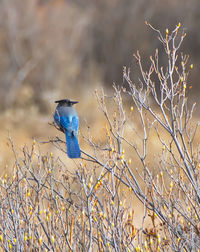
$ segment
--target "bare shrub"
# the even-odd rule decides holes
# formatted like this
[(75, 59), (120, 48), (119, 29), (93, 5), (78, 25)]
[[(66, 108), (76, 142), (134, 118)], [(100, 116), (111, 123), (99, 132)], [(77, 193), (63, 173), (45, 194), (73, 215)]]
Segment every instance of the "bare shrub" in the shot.
[[(30, 150), (25, 146), (23, 150), (23, 155), (18, 155), (11, 140), (10, 141), (16, 160), (13, 175), (3, 174), (1, 186), (0, 221), (0, 244), (3, 249), (21, 251), (29, 250), (40, 251), (140, 251), (195, 251), (200, 248), (199, 222), (200, 218), (199, 151), (195, 138), (198, 130), (198, 124), (192, 120), (194, 105), (189, 108), (187, 94), (189, 87), (187, 81), (189, 71), (194, 65), (187, 66), (188, 57), (178, 52), (185, 36), (181, 31), (180, 23), (170, 34), (167, 28), (164, 36), (157, 30), (148, 24), (157, 33), (166, 55), (166, 66), (159, 66), (159, 53), (157, 49), (154, 56), (150, 58), (150, 65), (148, 71), (143, 69), (139, 52), (136, 53), (135, 57), (141, 73), (141, 79), (136, 83), (130, 79), (129, 70), (124, 68), (123, 77), (129, 88), (118, 88), (114, 85), (114, 93), (112, 97), (95, 91), (98, 103), (106, 118), (105, 133), (105, 142), (100, 144), (93, 139), (88, 128), (88, 134), (83, 137), (92, 150), (90, 154), (86, 153), (82, 150), (82, 158), (80, 162), (76, 161), (77, 168), (74, 172), (58, 158), (54, 157), (53, 153), (43, 155), (37, 150), (35, 140)], [(65, 153), (65, 142), (57, 138), (48, 141)], [(141, 215), (142, 222), (140, 227), (136, 227), (135, 220), (139, 217), (135, 214), (140, 201), (143, 211)], [(132, 99), (133, 104), (127, 108), (124, 101), (128, 97)], [(153, 142), (158, 144), (157, 152), (153, 147)], [(155, 79), (159, 84), (159, 91), (156, 87)]]

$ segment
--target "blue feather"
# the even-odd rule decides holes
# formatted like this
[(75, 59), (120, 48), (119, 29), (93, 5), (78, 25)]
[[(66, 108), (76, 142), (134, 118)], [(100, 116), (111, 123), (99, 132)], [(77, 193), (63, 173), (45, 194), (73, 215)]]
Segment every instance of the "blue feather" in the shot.
[(66, 132), (66, 141), (67, 149), (67, 153), (70, 159), (71, 158), (79, 158), (81, 155), (80, 149), (77, 136), (69, 132)]
[(79, 125), (79, 119), (77, 114), (74, 108), (69, 106), (59, 105), (58, 105), (54, 114), (54, 120), (55, 122), (61, 130), (65, 133), (66, 137), (67, 153), (70, 159), (71, 158), (79, 158), (81, 155), (81, 153), (79, 145), (77, 136)]

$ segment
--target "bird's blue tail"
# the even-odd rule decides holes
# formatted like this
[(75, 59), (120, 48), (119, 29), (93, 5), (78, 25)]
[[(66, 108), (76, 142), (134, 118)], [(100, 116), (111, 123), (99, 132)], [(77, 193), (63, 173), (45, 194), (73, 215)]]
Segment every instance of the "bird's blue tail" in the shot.
[(80, 149), (77, 136), (72, 134), (73, 133), (68, 132), (64, 133), (66, 134), (66, 138), (67, 152), (69, 158), (79, 158), (81, 155)]

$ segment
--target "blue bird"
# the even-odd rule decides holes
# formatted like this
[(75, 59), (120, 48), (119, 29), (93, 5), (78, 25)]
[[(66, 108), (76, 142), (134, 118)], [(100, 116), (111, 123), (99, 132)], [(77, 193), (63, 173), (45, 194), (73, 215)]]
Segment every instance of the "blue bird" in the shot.
[(79, 102), (75, 101), (71, 101), (68, 99), (65, 99), (61, 100), (55, 101), (55, 103), (58, 103), (54, 115), (54, 120), (58, 127), (65, 133), (66, 137), (67, 153), (69, 158), (79, 158), (81, 155), (81, 153), (79, 145), (77, 136), (79, 125), (79, 118), (76, 111), (73, 106), (75, 104)]

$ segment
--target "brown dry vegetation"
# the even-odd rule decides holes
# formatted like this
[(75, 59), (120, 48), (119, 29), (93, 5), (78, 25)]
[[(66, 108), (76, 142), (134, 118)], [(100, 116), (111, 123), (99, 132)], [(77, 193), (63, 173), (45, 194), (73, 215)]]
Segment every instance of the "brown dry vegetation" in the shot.
[[(198, 96), (198, 83), (200, 50), (198, 29), (200, 20), (198, 16), (200, 7), (198, 0), (186, 1), (122, 1), (118, 0), (108, 1), (37, 1), (4, 0), (0, 2), (0, 140), (1, 191), (0, 198), (0, 245), (2, 250), (11, 251), (98, 251), (199, 251), (200, 247), (199, 186), (199, 127), (193, 136), (199, 113), (193, 114), (190, 122), (186, 120), (191, 113), (192, 104)], [(79, 137), (83, 160), (71, 160), (66, 156), (65, 149), (64, 136), (51, 125), (55, 99), (64, 97), (80, 100), (76, 107), (80, 117), (80, 132)], [(155, 99), (155, 91), (160, 99), (161, 83), (164, 91), (169, 94), (164, 109), (172, 129), (162, 127), (148, 108), (152, 108), (158, 118), (165, 119), (163, 114)], [(177, 42), (184, 38), (184, 42), (178, 50), (177, 68), (173, 73), (173, 88), (169, 86), (169, 57), (173, 61), (173, 39)], [(157, 47), (159, 51), (159, 71), (149, 58)], [(163, 31), (156, 33), (144, 25), (144, 20), (150, 20), (153, 25)], [(191, 54), (191, 58), (183, 65), (182, 51)], [(170, 97), (172, 89), (176, 90), (175, 101), (170, 109)], [(179, 110), (182, 105), (184, 109), (181, 118), (184, 127), (180, 130)], [(136, 54), (134, 62), (132, 55), (139, 48), (142, 55)], [(131, 66), (131, 72), (127, 69), (122, 70), (124, 65)], [(168, 41), (171, 49), (165, 48)], [(166, 74), (161, 73), (162, 65)], [(178, 145), (174, 143), (177, 135)], [(166, 76), (167, 82), (161, 82)], [(184, 36), (185, 30), (189, 36)], [(116, 86), (112, 87), (114, 81)]]
[[(12, 137), (16, 140), (16, 144), (21, 147), (32, 138), (39, 138), (51, 136), (54, 132), (51, 127), (47, 127), (47, 122), (51, 122), (55, 99), (66, 97), (78, 99), (82, 105), (78, 107), (82, 125), (84, 129), (84, 119), (90, 125), (94, 135), (100, 131), (103, 126), (101, 114), (97, 112), (95, 99), (93, 93), (96, 87), (106, 86), (106, 93), (111, 88), (114, 81), (117, 85), (122, 85), (122, 69), (124, 65), (134, 67), (134, 79), (137, 81), (138, 71), (134, 66), (132, 54), (138, 49), (142, 52), (144, 66), (148, 68), (148, 58), (153, 51), (161, 46), (144, 24), (144, 20), (148, 20), (154, 26), (164, 31), (168, 27), (170, 31), (177, 23), (181, 22), (190, 39), (186, 38), (182, 50), (190, 54), (194, 68), (189, 80), (192, 85), (192, 95), (191, 100), (196, 101), (198, 97), (198, 82), (200, 50), (198, 29), (200, 22), (198, 14), (200, 9), (198, 0), (186, 1), (159, 1), (155, 0), (125, 1), (114, 0), (110, 1), (66, 1), (62, 0), (50, 1), (39, 1), (1, 0), (0, 5), (0, 53), (1, 57), (0, 64), (0, 136), (2, 140), (0, 145), (1, 155), (0, 161), (2, 167), (11, 160), (6, 148), (7, 130), (11, 131)], [(161, 66), (164, 62), (163, 51), (159, 50)], [(129, 107), (131, 102), (126, 101)]]

